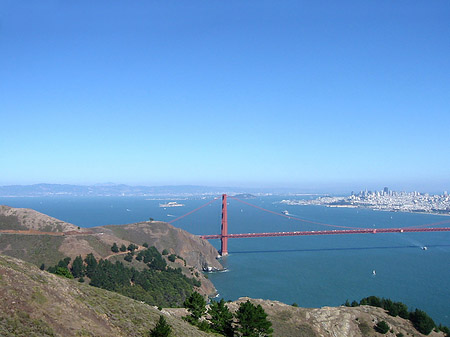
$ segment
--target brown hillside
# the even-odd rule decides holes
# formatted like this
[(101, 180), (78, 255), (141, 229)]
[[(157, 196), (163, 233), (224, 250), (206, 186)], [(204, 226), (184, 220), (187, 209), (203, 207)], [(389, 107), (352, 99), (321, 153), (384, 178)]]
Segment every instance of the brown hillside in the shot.
[[(401, 333), (405, 336), (425, 337), (425, 335), (419, 333), (412, 325), (410, 321), (402, 318), (389, 316), (384, 309), (369, 306), (351, 307), (347, 307), (343, 306), (339, 307), (303, 308), (295, 307), (276, 301), (244, 298), (243, 298), (229, 304), (230, 310), (234, 311), (237, 310), (239, 303), (249, 300), (256, 305), (260, 304), (268, 315), (268, 319), (272, 322), (274, 331), (273, 337), (374, 337), (379, 336), (394, 337)], [(374, 325), (383, 320), (389, 325), (392, 331), (384, 335), (377, 332), (373, 329)], [(444, 333), (437, 333), (433, 331), (427, 336), (431, 337), (444, 336)]]
[(165, 312), (160, 312), (155, 308), (123, 296), (51, 274), (20, 260), (0, 255), (0, 336), (10, 337), (17, 336), (120, 336), (145, 336), (155, 325), (162, 313), (172, 327), (174, 336), (180, 336), (193, 337), (210, 335), (198, 330), (184, 321)]
[(0, 204), (0, 230), (34, 230), (46, 232), (58, 232), (77, 231), (78, 227), (74, 225), (57, 219), (41, 213), (31, 209), (19, 208), (14, 208)]

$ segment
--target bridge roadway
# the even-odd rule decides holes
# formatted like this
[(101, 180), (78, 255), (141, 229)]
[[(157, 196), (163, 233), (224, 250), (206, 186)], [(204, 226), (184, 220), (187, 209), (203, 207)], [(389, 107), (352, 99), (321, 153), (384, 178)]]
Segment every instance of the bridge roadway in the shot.
[(441, 228), (383, 228), (371, 229), (367, 228), (365, 229), (343, 230), (308, 231), (279, 232), (261, 233), (253, 233), (231, 234), (227, 234), (225, 237), (220, 234), (206, 235), (200, 235), (201, 238), (206, 239), (220, 239), (224, 237), (229, 238), (243, 238), (266, 237), (298, 236), (317, 235), (324, 235), (347, 234), (366, 234), (389, 233), (433, 232), (443, 232), (450, 231), (450, 227), (445, 227)]

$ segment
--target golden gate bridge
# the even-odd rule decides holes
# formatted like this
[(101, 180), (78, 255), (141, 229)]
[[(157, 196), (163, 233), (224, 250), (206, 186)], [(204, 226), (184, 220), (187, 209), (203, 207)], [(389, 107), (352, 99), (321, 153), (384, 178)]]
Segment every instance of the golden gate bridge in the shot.
[[(223, 193), (222, 200), (221, 234), (199, 235), (200, 238), (207, 239), (221, 239), (221, 246), (220, 255), (224, 256), (228, 255), (228, 239), (241, 238), (272, 237), (295, 236), (329, 235), (350, 234), (366, 234), (389, 233), (402, 233), (425, 232), (446, 232), (450, 231), (450, 227), (431, 227), (445, 224), (450, 222), (450, 220), (443, 221), (435, 223), (418, 226), (414, 226), (397, 228), (359, 228), (344, 226), (327, 224), (293, 217), (282, 213), (278, 213), (247, 202)], [(254, 233), (246, 233), (236, 234), (228, 233), (227, 198), (231, 198), (249, 206), (256, 208), (269, 213), (295, 220), (313, 224), (344, 229), (300, 231), (278, 232)], [(219, 196), (201, 206), (169, 222), (170, 224), (195, 212), (219, 199)]]

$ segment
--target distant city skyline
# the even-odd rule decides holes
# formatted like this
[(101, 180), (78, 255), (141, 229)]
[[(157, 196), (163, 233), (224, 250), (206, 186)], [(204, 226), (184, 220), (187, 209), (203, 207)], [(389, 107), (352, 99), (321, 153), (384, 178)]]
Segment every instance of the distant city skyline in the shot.
[(112, 3), (107, 1), (66, 3), (46, 0), (35, 3), (6, 0), (0, 3), (0, 126), (0, 186), (48, 183), (88, 185), (105, 182), (150, 186), (177, 185), (227, 186), (257, 188), (294, 188), (300, 191), (343, 192), (388, 187), (397, 190), (439, 193), (450, 190), (450, 151), (448, 147), (450, 116), (450, 2), (388, 1), (316, 1), (312, 2), (290, 1), (157, 3)]

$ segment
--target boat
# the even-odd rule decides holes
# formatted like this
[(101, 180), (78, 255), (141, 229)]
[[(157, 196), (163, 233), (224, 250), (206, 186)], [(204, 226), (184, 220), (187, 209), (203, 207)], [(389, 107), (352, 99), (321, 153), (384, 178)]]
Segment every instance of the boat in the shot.
[(421, 247), (422, 250), (426, 250), (429, 249), (425, 246)]
[(373, 270), (372, 272), (372, 276), (373, 274), (375, 277), (376, 273), (376, 270)]
[(159, 204), (159, 207), (165, 207), (163, 208), (170, 207), (181, 207), (186, 205), (175, 202), (169, 202), (165, 204)]
[(282, 210), (282, 214), (286, 215), (290, 215), (289, 214), (288, 210), (284, 210), (283, 212)]

